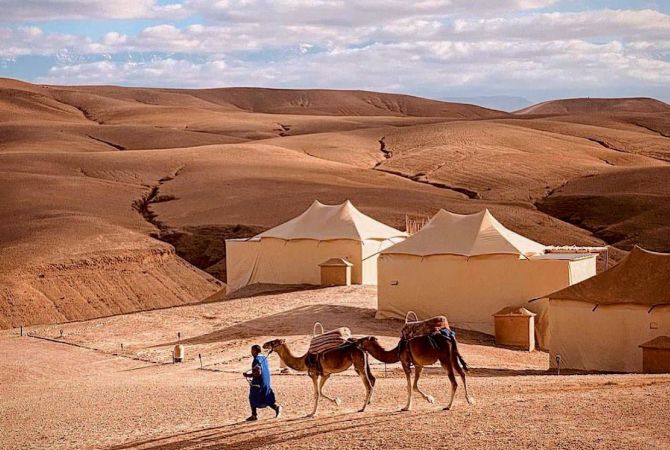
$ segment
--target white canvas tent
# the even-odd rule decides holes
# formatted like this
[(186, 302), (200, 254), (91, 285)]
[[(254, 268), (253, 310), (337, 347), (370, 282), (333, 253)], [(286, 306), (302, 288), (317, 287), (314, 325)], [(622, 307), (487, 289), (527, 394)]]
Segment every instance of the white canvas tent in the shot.
[(636, 247), (613, 268), (578, 284), (548, 295), (549, 311), (549, 348), (552, 366), (556, 367), (556, 355), (561, 355), (561, 368), (596, 371), (642, 372), (642, 350), (638, 346), (658, 336), (670, 336), (670, 254), (652, 252)]
[(492, 334), (494, 325), (493, 315), (502, 308), (510, 306), (528, 306), (527, 301), (595, 275), (595, 254), (547, 254), (545, 246), (506, 229), (486, 210), (471, 215), (461, 215), (440, 210), (420, 231), (403, 241), (382, 251), (378, 259), (378, 317), (403, 317), (408, 310), (413, 310), (422, 318), (444, 313), (453, 326)]
[(261, 283), (284, 284), (320, 284), (320, 263), (332, 258), (342, 258), (352, 263), (352, 284), (376, 284), (376, 255), (382, 250), (405, 238), (406, 234), (373, 219), (359, 211), (348, 201), (338, 205), (325, 205), (316, 200), (305, 212), (289, 221), (249, 239), (232, 239), (226, 241), (227, 286), (233, 291), (250, 284)]

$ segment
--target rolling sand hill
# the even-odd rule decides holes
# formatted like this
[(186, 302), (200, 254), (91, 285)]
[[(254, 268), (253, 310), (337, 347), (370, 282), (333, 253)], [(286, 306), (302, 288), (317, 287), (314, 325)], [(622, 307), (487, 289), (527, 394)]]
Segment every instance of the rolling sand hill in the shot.
[[(107, 86), (66, 87), (34, 85), (13, 80), (0, 80), (0, 213), (9, 219), (0, 224), (0, 327), (77, 320), (198, 302), (225, 288), (225, 237), (247, 237), (288, 219), (305, 209), (315, 199), (331, 204), (350, 198), (363, 212), (396, 227), (404, 227), (405, 215), (429, 216), (441, 207), (465, 213), (488, 207), (510, 228), (547, 244), (616, 244), (611, 254), (616, 260), (645, 232), (643, 243), (659, 250), (668, 249), (664, 233), (670, 211), (659, 207), (652, 216), (622, 200), (610, 203), (611, 212), (602, 209), (600, 201), (579, 202), (580, 217), (573, 214), (573, 201), (581, 195), (602, 196), (588, 181), (606, 179), (613, 189), (647, 199), (650, 187), (628, 182), (632, 173), (649, 173), (666, 182), (670, 148), (667, 112), (631, 112), (633, 107), (611, 103), (610, 109), (575, 109), (576, 113), (508, 114), (474, 106), (434, 101), (407, 96), (358, 91), (292, 90), (237, 88), (197, 90), (126, 88)], [(610, 234), (601, 232), (602, 225), (611, 228)]]
[(460, 118), (466, 119), (500, 117), (506, 113), (468, 104), (437, 101), (406, 95), (347, 90), (304, 89), (230, 88), (192, 90), (158, 89), (128, 89), (109, 86), (76, 87), (77, 92), (86, 91), (112, 98), (159, 106), (181, 106), (228, 111), (239, 111), (272, 114), (333, 116), (398, 116)]
[(627, 248), (637, 244), (665, 252), (670, 252), (670, 224), (668, 220), (670, 214), (670, 166), (661, 167), (625, 169), (594, 176), (581, 178), (569, 182), (564, 186), (556, 190), (538, 204), (540, 209), (556, 217), (578, 224), (582, 227), (591, 230), (598, 236), (618, 246)]
[(527, 107), (516, 112), (516, 114), (548, 114), (552, 115), (573, 114), (609, 114), (632, 113), (666, 113), (670, 112), (670, 105), (655, 99), (639, 97), (640, 98), (582, 98), (551, 100)]

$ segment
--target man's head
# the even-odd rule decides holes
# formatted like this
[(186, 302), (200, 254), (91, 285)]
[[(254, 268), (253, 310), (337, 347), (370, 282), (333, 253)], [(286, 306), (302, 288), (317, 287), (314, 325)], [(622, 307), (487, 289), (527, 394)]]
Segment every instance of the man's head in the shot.
[(261, 353), (261, 348), (259, 345), (255, 344), (251, 346), (251, 355), (255, 357), (256, 356)]

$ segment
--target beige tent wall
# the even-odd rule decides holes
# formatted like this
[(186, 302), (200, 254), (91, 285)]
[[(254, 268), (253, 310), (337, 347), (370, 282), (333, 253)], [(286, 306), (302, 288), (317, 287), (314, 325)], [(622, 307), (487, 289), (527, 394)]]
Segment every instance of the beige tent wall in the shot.
[(493, 314), (505, 306), (528, 306), (528, 300), (543, 296), (570, 285), (570, 260), (531, 260), (521, 259), (516, 255), (487, 255), (468, 258), (452, 255), (439, 255), (423, 257), (398, 254), (383, 254), (378, 257), (378, 317), (403, 317), (408, 310), (413, 310), (422, 318), (442, 314), (447, 316), (450, 323), (457, 327), (493, 334), (494, 330)]
[[(535, 321), (535, 334), (537, 347), (542, 350), (549, 351), (549, 344), (551, 336), (551, 332), (549, 322), (549, 298), (543, 298), (528, 303), (527, 308), (536, 314)], [(594, 257), (575, 260), (569, 262), (569, 267), (570, 285), (575, 284), (596, 275), (596, 266)]]
[(362, 249), (360, 241), (348, 240), (319, 241), (310, 239), (292, 240), (286, 240), (271, 238), (263, 238), (257, 241), (240, 242), (231, 240), (227, 241), (227, 268), (229, 280), (233, 281), (233, 285), (229, 284), (231, 291), (238, 289), (249, 284), (261, 283), (282, 284), (320, 284), (320, 269), (319, 264), (331, 258), (343, 258), (353, 263), (352, 272), (352, 283), (361, 284), (362, 277), (361, 266)]
[(369, 240), (363, 241), (362, 252), (362, 284), (369, 285), (376, 285), (378, 280), (377, 269), (379, 252), (389, 247), (402, 240), (404, 238), (396, 238), (398, 239), (376, 240)]
[(550, 332), (549, 319), (549, 299), (545, 297), (531, 302), (527, 304), (526, 308), (530, 310), (536, 314), (535, 319), (535, 333), (536, 347), (544, 351), (549, 351)]
[(561, 354), (561, 367), (571, 369), (598, 371), (629, 372), (642, 372), (642, 350), (637, 346), (658, 336), (670, 335), (670, 305), (657, 306), (650, 313), (647, 305), (601, 305), (593, 311), (595, 305), (591, 303), (563, 300), (549, 300), (549, 324), (551, 337), (549, 347), (552, 368), (556, 366), (555, 355)]
[(596, 270), (595, 255), (593, 257), (571, 260), (569, 264), (570, 278), (570, 285), (575, 284), (587, 279), (596, 275)]
[(228, 291), (232, 292), (241, 288), (249, 284), (253, 278), (254, 271), (256, 266), (260, 247), (260, 240), (226, 240), (226, 262), (227, 282)]

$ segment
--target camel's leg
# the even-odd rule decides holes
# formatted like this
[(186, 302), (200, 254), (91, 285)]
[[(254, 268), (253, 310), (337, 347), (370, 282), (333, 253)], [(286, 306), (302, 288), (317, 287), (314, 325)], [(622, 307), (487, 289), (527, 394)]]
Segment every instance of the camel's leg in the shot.
[(367, 365), (366, 368), (368, 376), (368, 378), (371, 384), (371, 391), (370, 397), (367, 404), (371, 404), (371, 401), (374, 390), (376, 379), (373, 374), (371, 370), (369, 365)]
[(446, 371), (449, 379), (451, 383), (451, 393), (450, 400), (447, 406), (442, 409), (449, 410), (452, 406), (458, 385), (455, 377), (453, 367), (451, 363), (450, 358), (444, 358), (440, 357), (440, 362), (442, 366)]
[(454, 356), (453, 361), (453, 365), (460, 376), (461, 380), (462, 380), (465, 392), (465, 396), (468, 403), (470, 405), (474, 404), (474, 398), (469, 394), (468, 387), (466, 379), (466, 375), (463, 369), (460, 365), (455, 355)]
[(412, 407), (412, 390), (411, 371), (411, 367), (407, 364), (403, 363), (402, 365), (406, 376), (407, 384), (407, 402), (404, 408), (402, 408), (402, 411), (410, 411)]
[(414, 391), (419, 393), (428, 403), (434, 403), (434, 399), (435, 398), (430, 395), (425, 394), (418, 386), (418, 382), (423, 370), (423, 366), (417, 366), (419, 365), (415, 366), (414, 383), (413, 385)]
[(339, 406), (341, 403), (341, 399), (339, 398), (334, 398), (330, 397), (324, 393), (323, 388), (326, 382), (329, 378), (331, 374), (329, 373), (325, 373), (327, 374), (322, 375), (320, 379), (319, 385), (319, 389), (321, 396)]
[(354, 369), (361, 379), (365, 387), (366, 391), (366, 397), (363, 405), (359, 412), (364, 412), (367, 406), (370, 402), (373, 391), (374, 383), (374, 377), (365, 363), (364, 357), (360, 358), (361, 359), (355, 358), (354, 361)]
[(320, 394), (320, 390), (318, 380), (319, 375), (315, 374), (316, 375), (310, 375), (312, 379), (313, 383), (314, 393), (314, 402), (313, 411), (306, 417), (314, 417), (316, 414), (318, 407), (319, 400)]

